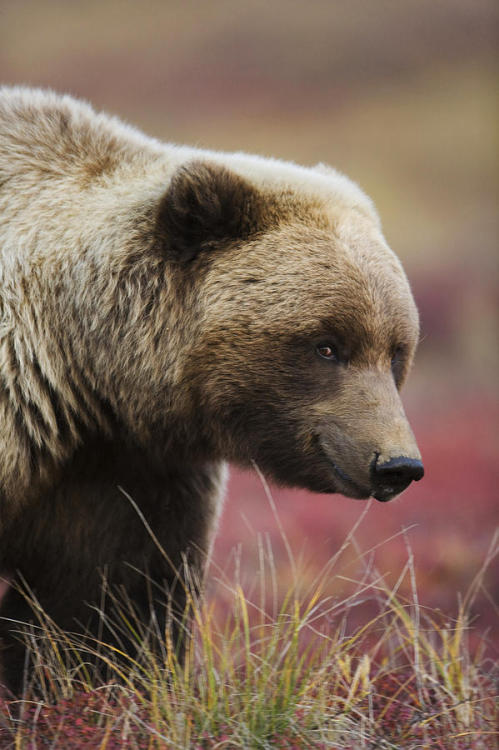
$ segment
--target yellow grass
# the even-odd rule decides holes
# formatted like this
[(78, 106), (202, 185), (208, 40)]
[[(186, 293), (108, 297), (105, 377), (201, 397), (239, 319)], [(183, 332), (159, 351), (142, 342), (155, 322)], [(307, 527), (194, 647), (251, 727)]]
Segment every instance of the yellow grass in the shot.
[[(132, 659), (118, 649), (60, 632), (31, 598), (38, 621), (29, 638), (36, 678), (27, 685), (25, 700), (3, 707), (3, 736), (13, 748), (37, 748), (37, 739), (47, 731), (42, 719), (49, 703), (68, 706), (58, 717), (56, 747), (66, 747), (61, 738), (75, 720), (73, 702), (78, 695), (99, 695), (99, 708), (86, 715), (97, 733), (94, 747), (167, 748), (356, 748), (491, 748), (495, 747), (492, 669), (479, 647), (473, 654), (469, 648), (470, 610), (482, 583), (484, 571), (498, 553), (497, 535), (454, 619), (427, 610), (418, 603), (415, 568), (410, 549), (398, 582), (391, 590), (370, 563), (350, 594), (339, 601), (324, 595), (326, 581), (329, 589), (343, 552), (355, 542), (354, 530), (305, 595), (300, 587), (300, 566), (294, 561), (294, 583), (278, 607), (269, 614), (269, 592), (275, 591), (276, 571), (271, 550), (262, 538), (258, 584), (250, 595), (241, 582), (239, 559), (233, 577), (214, 571), (219, 591), (200, 603), (190, 592), (185, 626), (189, 634), (185, 660), (179, 661), (169, 633), (145, 632), (122, 596), (112, 595), (105, 617), (112, 611), (116, 629), (143, 643), (139, 658)], [(360, 627), (349, 629), (349, 615), (366, 597), (376, 602), (379, 613)], [(100, 684), (92, 670), (97, 658), (108, 666), (108, 682)], [(397, 592), (404, 576), (412, 580), (412, 599), (406, 602)]]

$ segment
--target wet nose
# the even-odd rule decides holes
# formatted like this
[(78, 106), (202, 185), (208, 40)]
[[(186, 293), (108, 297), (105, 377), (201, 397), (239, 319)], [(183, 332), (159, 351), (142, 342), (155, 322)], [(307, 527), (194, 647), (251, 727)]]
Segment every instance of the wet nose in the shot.
[(390, 499), (407, 488), (412, 481), (419, 481), (424, 475), (424, 468), (421, 460), (402, 456), (391, 458), (387, 461), (380, 463), (378, 455), (373, 463), (371, 474), (373, 485), (373, 495), (377, 500), (385, 501)]

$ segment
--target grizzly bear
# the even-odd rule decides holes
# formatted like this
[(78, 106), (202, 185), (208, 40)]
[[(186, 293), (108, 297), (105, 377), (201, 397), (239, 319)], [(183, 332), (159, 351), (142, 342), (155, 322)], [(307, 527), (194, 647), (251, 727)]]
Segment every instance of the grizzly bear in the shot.
[(12, 583), (1, 601), (2, 680), (14, 693), (22, 691), (26, 656), (18, 631), (35, 617), (18, 584), (25, 585), (59, 628), (99, 636), (132, 653), (135, 645), (103, 627), (102, 586), (122, 591), (145, 627), (154, 619), (160, 630), (184, 608), (186, 574), (200, 583), (220, 513), (225, 481), (225, 462), (258, 467), (276, 483), (321, 492), (388, 501), (424, 474), (421, 458), (398, 396), (418, 342), (418, 314), (401, 264), (385, 242), (374, 206), (357, 185), (323, 164), (312, 168), (241, 153), (228, 154), (161, 143), (71, 97), (25, 88), (1, 88), (0, 93), (0, 574)]

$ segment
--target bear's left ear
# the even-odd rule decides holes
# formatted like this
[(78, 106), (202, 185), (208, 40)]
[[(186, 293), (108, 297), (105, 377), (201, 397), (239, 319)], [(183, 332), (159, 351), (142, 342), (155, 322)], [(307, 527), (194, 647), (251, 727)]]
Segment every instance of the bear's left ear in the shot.
[(238, 175), (220, 165), (201, 161), (193, 161), (179, 168), (172, 178), (169, 186), (159, 205), (157, 229), (160, 238), (175, 259), (185, 262), (192, 260), (201, 250), (211, 248), (222, 241), (248, 237), (264, 227), (264, 204), (263, 197), (255, 187)]

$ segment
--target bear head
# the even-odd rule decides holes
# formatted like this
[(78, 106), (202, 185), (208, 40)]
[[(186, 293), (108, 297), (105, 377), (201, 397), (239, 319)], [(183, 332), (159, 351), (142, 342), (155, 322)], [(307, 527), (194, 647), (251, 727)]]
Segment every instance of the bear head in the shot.
[(196, 423), (198, 450), (246, 466), (255, 463), (277, 483), (358, 498), (391, 499), (424, 474), (421, 458), (398, 394), (411, 366), (419, 335), (417, 310), (404, 271), (382, 236), (377, 216), (369, 203), (344, 205), (323, 195), (304, 194), (298, 189), (255, 184), (222, 165), (198, 160), (178, 169), (161, 201), (157, 215), (157, 231), (161, 246), (177, 275), (188, 326), (178, 378), (183, 392), (189, 394), (190, 424)]

